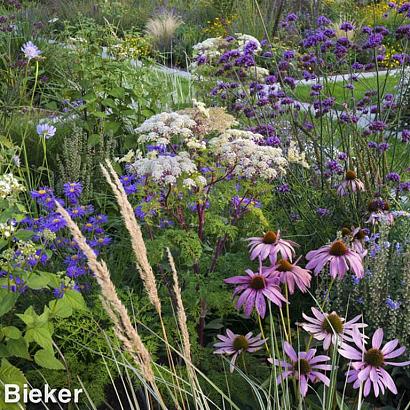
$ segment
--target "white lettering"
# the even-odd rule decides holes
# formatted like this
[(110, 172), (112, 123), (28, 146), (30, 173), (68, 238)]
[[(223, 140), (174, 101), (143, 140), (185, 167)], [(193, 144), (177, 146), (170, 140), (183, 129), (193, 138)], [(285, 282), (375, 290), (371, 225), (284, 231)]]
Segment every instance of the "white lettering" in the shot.
[(20, 389), (18, 385), (14, 384), (5, 384), (5, 403), (15, 403), (19, 402), (20, 398), (20, 394), (19, 393)]
[(58, 394), (58, 401), (62, 403), (67, 403), (71, 401), (71, 392), (67, 389), (61, 389)]

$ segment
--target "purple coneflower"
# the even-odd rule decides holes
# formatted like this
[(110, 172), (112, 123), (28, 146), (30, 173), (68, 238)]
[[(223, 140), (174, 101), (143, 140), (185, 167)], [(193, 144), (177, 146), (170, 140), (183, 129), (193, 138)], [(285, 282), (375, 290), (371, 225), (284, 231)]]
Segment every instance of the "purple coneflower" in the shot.
[(399, 341), (395, 339), (386, 343), (380, 350), (383, 339), (383, 329), (379, 328), (375, 332), (372, 339), (372, 347), (368, 349), (365, 348), (363, 340), (358, 331), (352, 333), (353, 338), (356, 348), (344, 343), (339, 350), (340, 354), (351, 361), (352, 370), (347, 372), (348, 382), (353, 382), (353, 387), (357, 389), (364, 382), (364, 396), (367, 397), (371, 391), (372, 385), (375, 396), (378, 397), (380, 391), (384, 394), (386, 387), (394, 394), (398, 394), (394, 381), (384, 368), (386, 365), (399, 366), (405, 366), (410, 365), (410, 361), (404, 362), (391, 362), (390, 360), (402, 355), (405, 351), (405, 347), (397, 348)]
[(24, 54), (27, 59), (30, 60), (39, 57), (42, 52), (41, 52), (35, 44), (30, 41), (28, 41), (22, 46), (21, 50)]
[(266, 304), (265, 297), (280, 307), (282, 303), (287, 301), (282, 294), (279, 286), (281, 280), (265, 270), (261, 266), (258, 274), (249, 269), (245, 270), (248, 275), (240, 276), (235, 276), (224, 280), (225, 283), (238, 285), (234, 291), (234, 296), (240, 294), (236, 306), (239, 310), (244, 304), (245, 315), (249, 317), (254, 307), (260, 316), (264, 318), (266, 311)]
[(333, 311), (332, 313), (323, 313), (314, 307), (311, 308), (314, 317), (310, 317), (302, 313), (303, 318), (310, 323), (302, 323), (299, 325), (316, 339), (322, 341), (324, 350), (328, 350), (331, 344), (338, 345), (344, 341), (353, 341), (352, 336), (352, 332), (356, 329), (366, 327), (367, 325), (363, 323), (356, 323), (362, 318), (360, 314), (344, 324), (345, 319), (337, 315), (337, 313)]
[(341, 240), (336, 240), (331, 244), (322, 246), (321, 248), (308, 252), (305, 258), (309, 261), (305, 269), (314, 269), (314, 273), (317, 274), (321, 271), (328, 262), (330, 266), (330, 274), (332, 278), (340, 277), (338, 278), (342, 280), (345, 274), (349, 269), (349, 265), (351, 271), (353, 271), (357, 278), (362, 278), (364, 275), (364, 270), (361, 255), (347, 247), (345, 243)]
[(56, 128), (53, 126), (49, 124), (45, 123), (41, 124), (38, 124), (36, 128), (37, 134), (41, 137), (45, 137), (43, 138), (48, 139), (54, 136), (56, 132)]
[(337, 191), (338, 195), (340, 196), (344, 196), (350, 193), (353, 193), (359, 191), (365, 191), (365, 188), (363, 182), (359, 179), (357, 177), (356, 173), (352, 170), (348, 170), (346, 173), (344, 181), (338, 186)]
[(255, 260), (258, 256), (262, 261), (269, 257), (271, 264), (275, 264), (279, 253), (283, 259), (292, 260), (292, 258), (295, 253), (294, 246), (298, 245), (295, 242), (281, 239), (279, 229), (277, 232), (267, 231), (263, 237), (254, 237), (248, 238), (250, 250), (251, 254), (250, 255), (251, 260)]
[(214, 354), (221, 354), (232, 355), (230, 366), (230, 372), (232, 373), (234, 370), (235, 362), (237, 358), (241, 353), (248, 352), (252, 353), (258, 351), (263, 345), (267, 339), (261, 339), (261, 335), (253, 336), (252, 332), (250, 332), (245, 335), (234, 334), (230, 329), (226, 329), (226, 335), (217, 335), (217, 338), (221, 341), (214, 344), (214, 347), (217, 348), (214, 352)]
[(292, 346), (288, 342), (284, 342), (284, 351), (291, 361), (277, 360), (268, 359), (273, 365), (282, 367), (282, 373), (277, 378), (277, 384), (279, 384), (287, 378), (290, 377), (295, 377), (299, 382), (300, 393), (304, 397), (306, 396), (309, 382), (314, 383), (320, 380), (328, 387), (330, 383), (330, 380), (322, 371), (332, 370), (332, 365), (324, 364), (330, 360), (329, 356), (323, 355), (315, 356), (316, 352), (316, 349), (311, 349), (306, 352), (300, 352), (296, 353)]
[(274, 276), (279, 277), (281, 283), (285, 283), (289, 289), (289, 293), (292, 294), (295, 292), (295, 286), (302, 292), (306, 292), (310, 285), (311, 278), (310, 271), (302, 268), (296, 265), (291, 263), (287, 259), (282, 259), (277, 262), (277, 264), (267, 269)]

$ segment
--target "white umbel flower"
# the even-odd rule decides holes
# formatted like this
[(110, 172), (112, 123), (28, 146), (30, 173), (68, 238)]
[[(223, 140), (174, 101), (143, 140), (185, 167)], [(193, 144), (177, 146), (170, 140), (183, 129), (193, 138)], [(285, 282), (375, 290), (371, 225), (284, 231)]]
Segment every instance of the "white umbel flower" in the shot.
[(169, 113), (163, 112), (147, 119), (142, 125), (135, 129), (135, 133), (139, 134), (138, 142), (143, 143), (148, 143), (166, 146), (170, 144), (172, 139), (176, 137), (184, 139), (193, 136), (193, 129), (197, 125), (195, 121), (187, 115), (184, 115), (173, 112)]
[(179, 177), (186, 176), (196, 173), (197, 169), (196, 165), (191, 160), (188, 153), (184, 152), (181, 152), (176, 156), (162, 155), (152, 156), (148, 158), (141, 158), (134, 162), (129, 168), (130, 171), (135, 173), (138, 177), (151, 177), (155, 182), (173, 185), (177, 183)]

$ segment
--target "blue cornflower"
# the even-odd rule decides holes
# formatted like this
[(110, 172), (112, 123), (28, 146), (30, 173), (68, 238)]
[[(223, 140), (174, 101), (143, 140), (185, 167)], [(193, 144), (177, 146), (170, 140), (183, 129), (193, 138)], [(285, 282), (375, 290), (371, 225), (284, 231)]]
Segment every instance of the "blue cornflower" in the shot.
[(95, 247), (99, 247), (106, 246), (110, 244), (112, 240), (110, 237), (106, 236), (101, 236), (90, 241), (90, 246), (94, 248)]
[(56, 128), (53, 126), (49, 124), (45, 123), (41, 123), (37, 125), (36, 130), (37, 134), (41, 137), (44, 137), (45, 139), (49, 139), (54, 136), (56, 132)]
[(56, 232), (62, 229), (66, 226), (66, 222), (63, 217), (60, 214), (56, 213), (55, 214), (51, 214), (45, 223), (45, 228), (46, 228), (53, 232)]
[(99, 214), (89, 218), (89, 222), (90, 222), (93, 224), (103, 224), (108, 222), (108, 216), (103, 214)]
[(73, 203), (77, 203), (78, 199), (81, 195), (83, 188), (82, 184), (78, 182), (72, 182), (70, 183), (65, 183), (63, 187), (63, 190), (65, 195), (69, 201)]
[(86, 215), (86, 211), (84, 206), (78, 206), (68, 210), (69, 213), (71, 217), (72, 218), (74, 219), (83, 217)]
[(80, 276), (82, 276), (86, 274), (86, 270), (84, 267), (73, 264), (74, 265), (69, 265), (66, 270), (66, 273), (68, 277), (72, 278), (76, 278)]

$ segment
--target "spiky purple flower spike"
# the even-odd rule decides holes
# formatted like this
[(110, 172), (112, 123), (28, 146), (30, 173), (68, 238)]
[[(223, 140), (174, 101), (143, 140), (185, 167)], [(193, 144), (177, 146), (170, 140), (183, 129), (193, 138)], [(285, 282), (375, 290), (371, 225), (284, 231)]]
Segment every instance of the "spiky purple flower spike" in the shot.
[(321, 371), (328, 371), (332, 370), (332, 365), (326, 364), (330, 359), (327, 355), (320, 355), (316, 356), (316, 349), (311, 349), (306, 352), (296, 352), (292, 346), (288, 342), (284, 342), (284, 352), (291, 361), (272, 359), (268, 359), (269, 362), (282, 368), (282, 371), (277, 378), (277, 384), (282, 383), (287, 377), (295, 377), (299, 382), (300, 394), (305, 397), (307, 393), (309, 383), (315, 383), (319, 381), (323, 382), (326, 386), (330, 386), (330, 379)]
[(410, 361), (402, 362), (392, 362), (390, 360), (400, 356), (405, 352), (405, 347), (398, 347), (399, 341), (395, 339), (388, 342), (381, 348), (384, 334), (383, 329), (379, 328), (375, 332), (372, 339), (372, 346), (366, 350), (363, 339), (358, 330), (352, 334), (355, 347), (351, 346), (344, 342), (339, 350), (340, 355), (351, 360), (351, 364), (352, 370), (347, 372), (348, 382), (353, 383), (353, 387), (357, 389), (364, 382), (364, 388), (363, 393), (366, 398), (369, 395), (372, 388), (376, 397), (381, 393), (384, 394), (386, 388), (394, 394), (398, 393), (397, 389), (393, 380), (384, 368), (386, 365), (397, 366), (406, 366), (410, 365)]

